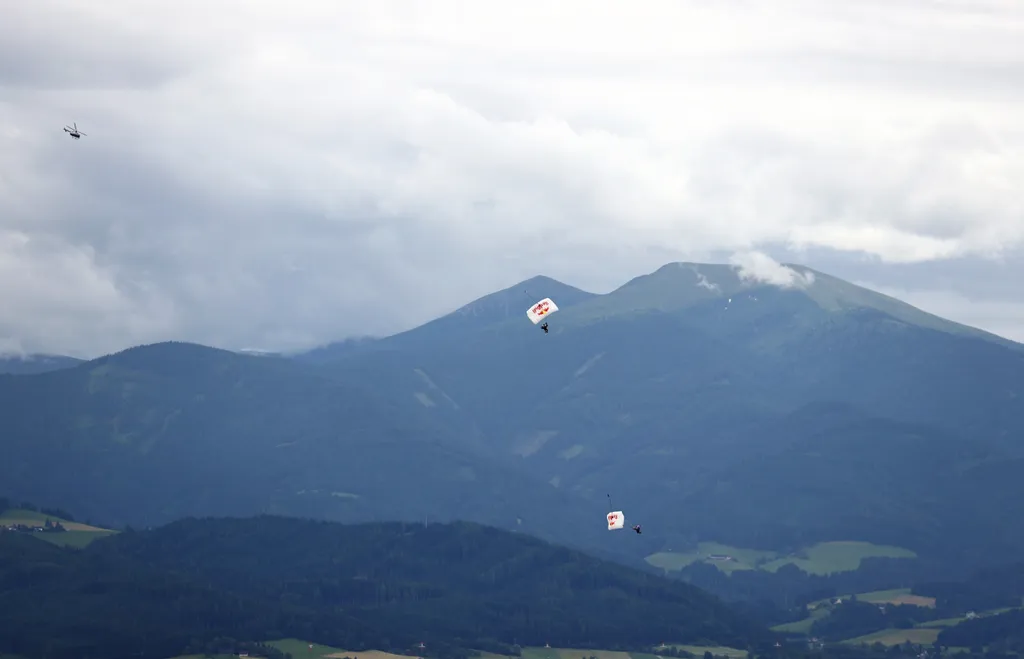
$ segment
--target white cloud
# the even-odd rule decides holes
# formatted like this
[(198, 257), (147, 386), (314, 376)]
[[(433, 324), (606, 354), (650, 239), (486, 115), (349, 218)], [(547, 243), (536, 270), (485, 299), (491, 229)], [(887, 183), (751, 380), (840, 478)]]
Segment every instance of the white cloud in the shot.
[(815, 279), (813, 272), (807, 271), (800, 272), (791, 267), (780, 264), (764, 253), (753, 251), (734, 254), (730, 259), (730, 263), (736, 268), (741, 279), (764, 283), (784, 288), (805, 288), (813, 284)]
[(717, 284), (710, 282), (704, 274), (698, 271), (696, 267), (691, 268), (697, 277), (697, 282), (696, 286), (706, 289), (713, 292), (720, 292), (720, 288)]
[[(397, 330), (464, 304), (468, 299), (541, 272), (590, 288), (608, 288), (669, 261), (783, 244), (795, 249), (835, 248), (910, 263), (977, 255), (988, 257), (1024, 245), (1024, 87), (1024, 5), (1014, 2), (840, 1), (724, 2), (524, 2), (514, 7), (464, 1), (344, 3), (310, 0), (281, 12), (279, 2), (81, 2), (37, 0), (12, 6), (0, 26), (0, 231), (53, 242), (47, 256), (6, 246), (0, 257), (23, 276), (42, 276), (55, 253), (82, 271), (37, 298), (27, 290), (54, 284), (0, 282), (4, 337), (30, 348), (93, 353), (171, 336), (231, 347), (295, 348), (351, 334)], [(89, 136), (73, 143), (59, 128), (74, 120)], [(389, 302), (371, 316), (362, 311), (378, 296)]]

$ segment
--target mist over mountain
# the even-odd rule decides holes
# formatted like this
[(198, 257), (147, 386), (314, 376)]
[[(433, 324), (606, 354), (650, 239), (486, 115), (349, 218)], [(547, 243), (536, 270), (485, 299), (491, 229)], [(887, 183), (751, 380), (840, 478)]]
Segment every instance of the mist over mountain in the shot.
[(26, 355), (0, 355), (0, 374), (33, 374), (69, 368), (82, 362), (83, 360), (69, 356), (41, 354), (28, 354)]

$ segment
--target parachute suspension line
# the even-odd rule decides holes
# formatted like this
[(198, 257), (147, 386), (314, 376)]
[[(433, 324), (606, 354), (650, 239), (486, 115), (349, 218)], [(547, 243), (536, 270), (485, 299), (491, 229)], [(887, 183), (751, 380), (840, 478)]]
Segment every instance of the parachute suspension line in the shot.
[(608, 502), (608, 509), (610, 510), (614, 510), (614, 509), (610, 495), (611, 494), (607, 494)]

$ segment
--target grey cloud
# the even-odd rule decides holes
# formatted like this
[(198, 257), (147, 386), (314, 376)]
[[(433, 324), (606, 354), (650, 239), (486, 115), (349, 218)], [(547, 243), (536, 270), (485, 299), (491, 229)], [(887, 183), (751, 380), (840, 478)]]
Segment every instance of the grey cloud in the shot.
[(160, 30), (131, 24), (130, 14), (115, 11), (110, 13), (83, 10), (80, 3), (57, 0), (36, 0), (31, 3), (13, 3), (4, 7), (4, 22), (7, 27), (0, 29), (0, 87), (16, 87), (43, 90), (51, 89), (90, 90), (125, 88), (152, 88), (184, 74), (201, 58), (202, 53), (174, 49), (174, 40)]
[[(811, 25), (799, 25), (800, 11), (820, 4), (785, 2), (760, 24), (719, 4), (698, 4), (685, 38), (647, 22), (639, 40), (592, 16), (574, 31), (559, 31), (568, 9), (545, 26), (528, 17), (489, 17), (481, 4), (465, 10), (463, 32), (454, 32), (443, 2), (416, 23), (395, 9), (313, 1), (283, 17), (254, 3), (129, 5), (24, 2), (0, 24), (0, 85), (7, 85), (0, 109), (0, 270), (0, 339), (32, 350), (91, 355), (139, 342), (175, 338), (237, 348), (295, 349), (350, 335), (393, 332), (454, 309), (473, 298), (540, 273), (601, 293), (673, 260), (727, 260), (752, 249), (854, 279), (914, 289), (949, 274), (948, 290), (970, 295), (1002, 276), (990, 269), (958, 277), (965, 255), (1024, 242), (1018, 195), (999, 186), (1023, 170), (1019, 95), (978, 88), (1017, 76), (1020, 56), (999, 63), (1021, 13), (1013, 8), (960, 29), (941, 22), (960, 14), (929, 11), (929, 24), (912, 37), (934, 51), (931, 60), (894, 48), (918, 4), (903, 0), (893, 23), (871, 28), (881, 4), (861, 14), (808, 9)], [(916, 260), (917, 265), (850, 259), (846, 252)], [(73, 143), (59, 128), (73, 120), (90, 136)], [(952, 34), (971, 34), (973, 47), (935, 45)], [(713, 27), (732, 24), (735, 39), (711, 39)], [(528, 28), (536, 39), (529, 49), (518, 35)], [(862, 39), (864, 53), (842, 46)], [(659, 11), (691, 11), (668, 2)], [(658, 44), (680, 49), (661, 57)]]
[(797, 262), (850, 281), (869, 281), (891, 288), (903, 288), (907, 290), (938, 290), (984, 302), (1020, 300), (1020, 282), (1024, 280), (1024, 250), (1011, 250), (998, 259), (969, 257), (919, 263), (887, 263), (867, 255), (820, 248), (801, 250), (788, 249), (783, 245), (768, 246), (769, 252), (780, 261)]

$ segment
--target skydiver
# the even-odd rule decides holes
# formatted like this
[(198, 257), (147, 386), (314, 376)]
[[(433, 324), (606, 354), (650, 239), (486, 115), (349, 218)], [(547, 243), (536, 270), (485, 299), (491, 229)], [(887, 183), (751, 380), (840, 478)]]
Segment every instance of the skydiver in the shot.
[(632, 528), (637, 534), (641, 534), (641, 525), (637, 524), (637, 525), (632, 526)]
[(540, 326), (546, 335), (549, 331), (548, 324), (549, 323), (545, 322)]

